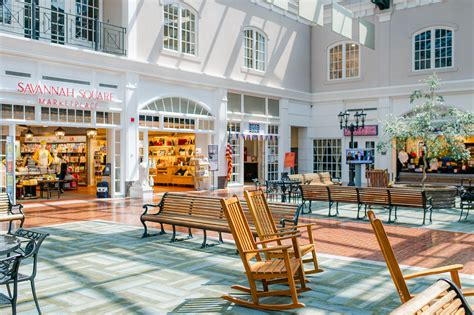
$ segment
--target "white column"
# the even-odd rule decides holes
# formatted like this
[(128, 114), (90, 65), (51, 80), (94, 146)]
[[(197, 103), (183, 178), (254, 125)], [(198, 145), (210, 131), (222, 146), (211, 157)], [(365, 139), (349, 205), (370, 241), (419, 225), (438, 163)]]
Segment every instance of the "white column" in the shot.
[[(396, 173), (396, 157), (394, 158), (393, 152), (389, 149), (385, 155), (383, 155), (376, 151), (375, 160), (375, 167), (379, 169), (387, 169), (390, 175), (392, 172), (395, 177)], [(391, 111), (391, 101), (390, 97), (384, 97), (378, 99), (378, 108), (377, 112), (379, 121), (384, 121), (386, 117)], [(384, 125), (381, 123), (378, 128), (379, 128), (378, 132), (379, 134), (378, 139), (379, 141), (385, 138), (383, 131)]]
[(138, 74), (134, 73), (127, 73), (125, 81), (125, 107), (124, 114), (122, 118), (123, 137), (122, 150), (124, 165), (123, 174), (122, 176), (125, 180), (125, 182), (134, 181), (138, 179), (138, 132), (139, 126), (137, 89), (139, 78)]
[(214, 183), (217, 187), (217, 176), (227, 176), (226, 148), (227, 144), (227, 89), (218, 89), (216, 92), (216, 102), (218, 106), (216, 106), (216, 112), (214, 113), (216, 118), (214, 128), (215, 131), (213, 144), (218, 144), (218, 170), (215, 174)]
[(126, 44), (127, 54), (128, 58), (137, 59), (137, 48), (138, 42), (137, 40), (138, 36), (137, 31), (138, 27), (137, 26), (138, 20), (137, 15), (138, 11), (137, 4), (138, 0), (129, 0), (125, 1), (122, 1), (123, 19), (124, 19), (123, 24), (127, 26), (126, 39)]
[(289, 124), (289, 99), (281, 99), (280, 102), (280, 112), (279, 110), (280, 115), (279, 138), (279, 161), (278, 159), (279, 167), (279, 172), (278, 176), (280, 176), (282, 172), (288, 171), (284, 169), (284, 159), (285, 153), (291, 151), (291, 127)]

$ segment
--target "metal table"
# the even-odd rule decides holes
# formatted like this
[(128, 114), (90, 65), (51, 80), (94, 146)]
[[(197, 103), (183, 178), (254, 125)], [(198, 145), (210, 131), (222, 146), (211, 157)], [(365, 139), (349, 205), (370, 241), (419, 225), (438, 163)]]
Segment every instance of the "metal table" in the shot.
[(19, 248), (21, 244), (20, 240), (17, 237), (9, 235), (0, 235), (0, 255), (5, 255)]
[(291, 197), (292, 191), (293, 191), (292, 186), (298, 186), (302, 184), (301, 181), (293, 180), (270, 180), (266, 182), (271, 185), (276, 186), (280, 189), (281, 193), (281, 202), (283, 203), (288, 201), (289, 202), (291, 201)]

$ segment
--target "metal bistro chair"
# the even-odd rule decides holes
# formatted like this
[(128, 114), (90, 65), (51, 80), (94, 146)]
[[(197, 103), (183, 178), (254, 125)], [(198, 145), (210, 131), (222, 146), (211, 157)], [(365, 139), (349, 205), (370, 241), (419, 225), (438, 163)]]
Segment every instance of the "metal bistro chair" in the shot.
[(277, 199), (281, 197), (279, 183), (278, 185), (278, 181), (272, 181), (266, 180), (265, 183), (265, 193), (267, 197), (268, 200), (275, 202), (276, 201), (280, 201)]
[[(7, 285), (9, 295), (8, 296), (0, 292), (0, 304), (11, 304), (12, 314), (15, 315), (16, 313), (17, 292), (18, 278), (18, 272), (19, 266), (21, 259), (21, 255), (15, 255), (0, 260), (0, 285)], [(8, 284), (13, 284), (13, 294), (11, 291)]]
[[(41, 312), (38, 301), (35, 288), (35, 279), (37, 272), (37, 267), (38, 253), (43, 241), (50, 234), (46, 233), (42, 233), (24, 229), (20, 228), (11, 234), (23, 240), (21, 241), (22, 245), (26, 243), (26, 245), (21, 247), (14, 252), (20, 255), (23, 261), (24, 260), (32, 258), (33, 260), (33, 265), (31, 274), (27, 275), (18, 272), (18, 282), (24, 282), (29, 281), (31, 286), (33, 296), (38, 313), (41, 314)], [(7, 286), (13, 282), (13, 280), (7, 282)]]
[[(459, 219), (459, 221), (461, 221), (463, 216), (464, 208), (466, 208), (466, 212), (464, 220), (467, 220), (467, 218), (469, 214), (469, 210), (473, 208), (474, 206), (474, 188), (471, 181), (472, 180), (461, 179), (461, 184), (458, 188), (457, 186), (459, 196), (460, 198), (460, 205), (461, 211)], [(469, 183), (467, 184), (464, 183), (465, 180)]]

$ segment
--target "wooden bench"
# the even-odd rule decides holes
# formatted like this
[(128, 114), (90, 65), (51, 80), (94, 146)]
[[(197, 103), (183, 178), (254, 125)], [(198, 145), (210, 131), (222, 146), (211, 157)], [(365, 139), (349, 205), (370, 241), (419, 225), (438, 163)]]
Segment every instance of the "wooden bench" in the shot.
[(419, 190), (408, 189), (398, 188), (391, 188), (389, 189), (391, 208), (390, 206), (390, 211), (393, 207), (395, 211), (395, 220), (391, 221), (391, 210), (389, 213), (389, 221), (387, 222), (393, 222), (397, 220), (397, 207), (399, 206), (413, 208), (419, 208), (423, 210), (423, 226), (425, 223), (426, 215), (429, 211), (429, 220), (432, 224), (432, 197), (427, 197), (425, 191)]
[[(423, 225), (426, 221), (426, 214), (429, 213), (430, 224), (432, 221), (432, 210), (431, 197), (427, 197), (425, 192), (421, 190), (394, 188), (359, 187), (347, 186), (341, 186), (333, 185), (329, 186), (309, 185), (301, 185), (300, 188), (303, 201), (298, 210), (304, 214), (304, 209), (307, 201), (310, 206), (309, 212), (311, 212), (311, 201), (326, 201), (329, 205), (329, 211), (328, 216), (336, 216), (339, 214), (338, 207), (338, 203), (352, 203), (357, 205), (357, 219), (362, 219), (366, 217), (367, 207), (375, 205), (384, 207), (389, 210), (389, 223), (394, 222), (397, 218), (397, 207), (401, 206), (412, 208), (419, 208), (423, 210)], [(364, 217), (359, 216), (362, 205), (366, 208)], [(334, 203), (336, 204), (336, 211), (335, 215), (331, 214)], [(395, 210), (395, 220), (392, 221), (392, 210)]]
[(20, 221), (20, 227), (22, 227), (24, 223), (25, 217), (23, 211), (22, 212), (23, 205), (19, 204), (12, 204), (9, 195), (6, 193), (0, 193), (0, 222), (9, 222), (8, 233), (10, 233), (12, 229), (12, 225), (13, 221)]
[[(358, 192), (360, 197), (360, 201), (364, 206), (364, 219), (367, 215), (367, 207), (372, 206), (381, 206), (388, 209), (390, 215), (391, 210), (390, 193), (388, 189), (370, 187), (359, 187)], [(361, 219), (358, 211), (357, 218)]]
[[(204, 238), (202, 245), (203, 248), (212, 245), (207, 244), (207, 231), (211, 231), (219, 233), (219, 243), (223, 242), (221, 233), (231, 233), (221, 205), (220, 198), (195, 195), (189, 194), (169, 193), (165, 193), (159, 204), (147, 204), (143, 206), (144, 210), (140, 218), (144, 228), (143, 237), (151, 236), (148, 232), (146, 222), (152, 222), (159, 223), (161, 231), (158, 234), (165, 234), (164, 224), (171, 225), (173, 233), (171, 238), (171, 242), (183, 240), (176, 238), (176, 226), (184, 227), (188, 228), (188, 237), (184, 239), (192, 238), (191, 228), (203, 230)], [(288, 222), (297, 225), (299, 214), (297, 210), (297, 206), (293, 204), (269, 203), (273, 215), (278, 224), (284, 226)], [(252, 222), (251, 216), (246, 201), (241, 202), (248, 220)], [(151, 208), (158, 208), (158, 212), (152, 213), (148, 213)], [(257, 233), (252, 224), (252, 233), (257, 237)]]
[(451, 281), (444, 279), (440, 279), (435, 283), (390, 313), (392, 315), (410, 315), (414, 314), (418, 315), (427, 314), (472, 314), (472, 311), (461, 291)]
[[(327, 186), (329, 193), (329, 212), (328, 217), (337, 216), (339, 213), (338, 209), (339, 203), (349, 203), (356, 204), (358, 209), (358, 219), (359, 215), (360, 209), (362, 205), (360, 199), (357, 187), (351, 186)], [(336, 213), (333, 215), (331, 214), (331, 210), (334, 203), (336, 204)]]

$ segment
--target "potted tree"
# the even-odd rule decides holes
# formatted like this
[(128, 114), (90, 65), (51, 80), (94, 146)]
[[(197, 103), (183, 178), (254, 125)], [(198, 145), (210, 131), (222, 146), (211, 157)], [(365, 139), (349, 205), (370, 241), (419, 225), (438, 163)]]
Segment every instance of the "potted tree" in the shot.
[(428, 160), (440, 157), (441, 155), (448, 156), (457, 161), (465, 161), (469, 159), (470, 155), (464, 144), (465, 138), (474, 134), (474, 114), (471, 112), (464, 112), (452, 106), (445, 105), (444, 98), (436, 92), (439, 90), (440, 85), (438, 77), (434, 74), (424, 81), (426, 84), (426, 89), (415, 90), (410, 96), (410, 103), (415, 106), (412, 112), (404, 116), (396, 117), (390, 114), (383, 123), (383, 132), (386, 138), (379, 142), (377, 147), (379, 151), (385, 152), (395, 144), (398, 150), (408, 139), (415, 139), (422, 144), (421, 156), (418, 157), (422, 159), (422, 175), (421, 186), (424, 190), (427, 177)]

